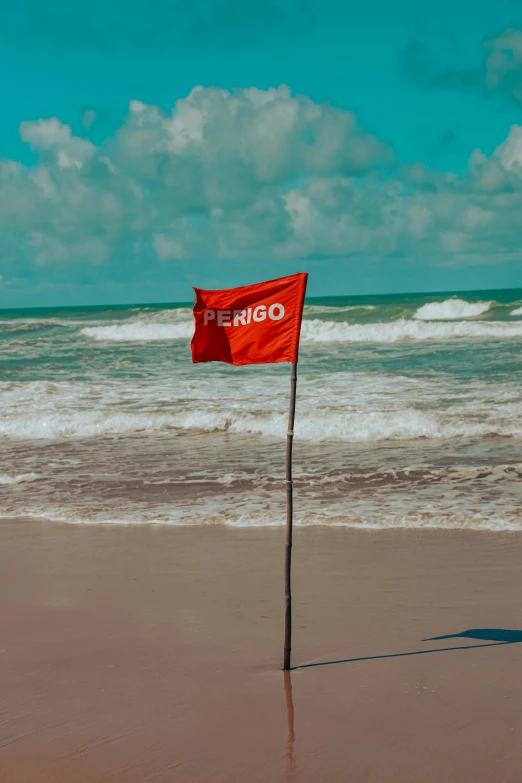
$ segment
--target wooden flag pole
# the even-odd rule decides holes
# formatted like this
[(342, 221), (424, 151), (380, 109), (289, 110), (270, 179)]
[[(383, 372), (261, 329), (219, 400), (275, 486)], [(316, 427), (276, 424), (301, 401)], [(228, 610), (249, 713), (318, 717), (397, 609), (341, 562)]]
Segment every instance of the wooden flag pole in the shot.
[(292, 362), (290, 397), (290, 404), (287, 437), (286, 460), (286, 484), (287, 506), (286, 529), (285, 572), (285, 626), (284, 659), (283, 667), (284, 671), (289, 671), (291, 667), (292, 612), (291, 577), (291, 569), (293, 526), (293, 492), (292, 469), (292, 458), (296, 397), (297, 375), (297, 362)]

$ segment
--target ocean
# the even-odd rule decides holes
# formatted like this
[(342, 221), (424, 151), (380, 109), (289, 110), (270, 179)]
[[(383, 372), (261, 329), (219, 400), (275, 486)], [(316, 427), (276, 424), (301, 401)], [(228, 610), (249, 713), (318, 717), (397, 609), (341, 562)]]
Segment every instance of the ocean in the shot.
[[(0, 517), (48, 519), (66, 523), (149, 523), (183, 525), (276, 526), (285, 524), (284, 462), (290, 367), (286, 364), (234, 368), (223, 364), (192, 365), (189, 344), (193, 329), (190, 304), (150, 306), (1, 310), (0, 318)], [(352, 526), (374, 528), (468, 528), (490, 530), (522, 530), (522, 289), (458, 293), (307, 299), (301, 339), (294, 453), (295, 520), (298, 525)]]

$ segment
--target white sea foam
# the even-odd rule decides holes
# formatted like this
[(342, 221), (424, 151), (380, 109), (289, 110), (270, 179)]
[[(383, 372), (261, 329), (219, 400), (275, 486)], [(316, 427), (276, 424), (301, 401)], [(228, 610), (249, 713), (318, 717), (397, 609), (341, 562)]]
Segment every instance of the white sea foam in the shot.
[[(80, 438), (142, 432), (163, 432), (168, 430), (249, 433), (275, 438), (284, 437), (287, 399), (285, 377), (268, 372), (243, 372), (232, 385), (229, 374), (198, 377), (197, 381), (182, 374), (173, 376), (167, 371), (161, 374), (161, 368), (147, 380), (115, 380), (101, 384), (85, 382), (22, 382), (1, 384), (0, 437), (19, 439), (47, 439)], [(470, 386), (466, 381), (444, 375), (437, 378), (421, 379), (386, 374), (338, 372), (301, 377), (296, 434), (305, 441), (337, 440), (349, 442), (467, 437), (495, 434), (518, 437), (522, 435), (522, 402), (518, 384), (506, 382), (492, 397), (491, 385), (487, 381)]]
[[(475, 322), (459, 321), (442, 323), (402, 319), (391, 322), (356, 324), (311, 319), (303, 321), (301, 335), (304, 342), (324, 343), (339, 342), (382, 342), (413, 341), (441, 341), (470, 338), (493, 339), (514, 339), (522, 337), (522, 323), (509, 323), (497, 321), (485, 322)], [(194, 330), (192, 321), (184, 321), (172, 324), (158, 322), (135, 321), (128, 323), (82, 328), (81, 334), (99, 341), (118, 342), (143, 342), (191, 339)]]
[[(391, 529), (428, 529), (451, 530), (518, 531), (522, 531), (522, 518), (517, 516), (491, 515), (483, 517), (448, 513), (383, 512), (379, 515), (359, 516), (346, 514), (328, 515), (315, 512), (297, 514), (293, 524), (299, 527), (340, 527), (372, 530)], [(264, 516), (262, 515), (229, 515), (221, 520), (222, 524), (232, 527), (250, 528), (265, 527), (279, 527), (285, 525), (281, 515)], [(187, 516), (180, 524), (191, 525), (198, 524)], [(219, 520), (213, 519), (206, 524), (216, 524)]]
[(165, 415), (146, 413), (114, 413), (103, 411), (83, 411), (75, 413), (46, 413), (39, 416), (31, 415), (12, 416), (0, 421), (0, 437), (7, 437), (21, 439), (50, 439), (80, 437), (91, 437), (99, 435), (124, 434), (126, 433), (162, 431), (176, 426), (176, 417)]
[[(308, 413), (301, 414), (295, 428), (296, 437), (309, 441), (336, 440), (350, 442), (358, 442), (396, 440), (410, 440), (422, 438), (442, 438), (473, 437), (493, 434), (517, 436), (522, 436), (522, 426), (514, 422), (488, 421), (478, 423), (416, 410), (411, 408), (405, 408), (400, 410), (388, 411), (326, 412), (322, 415), (315, 415)], [(279, 437), (284, 436), (284, 416), (265, 418), (249, 416), (232, 416), (227, 421), (226, 429), (231, 432), (256, 433), (264, 436)]]
[(470, 338), (493, 339), (514, 339), (522, 337), (522, 323), (488, 322), (471, 322), (461, 321), (440, 323), (401, 319), (392, 322), (364, 324), (349, 324), (312, 319), (302, 323), (302, 337), (304, 341), (319, 343), (324, 342), (382, 342), (413, 341), (441, 341)]
[(490, 308), (493, 302), (476, 302), (472, 303), (456, 298), (452, 298), (441, 302), (436, 302), (426, 303), (417, 310), (412, 318), (425, 321), (440, 320), (453, 320), (476, 317), (485, 314)]
[[(144, 525), (170, 525), (183, 527), (220, 525), (236, 528), (253, 528), (282, 527), (285, 523), (280, 507), (266, 513), (246, 507), (235, 511), (228, 508), (221, 508), (215, 504), (194, 504), (191, 508), (170, 506), (163, 508), (131, 509), (119, 517), (109, 511), (94, 513), (85, 508), (77, 509), (48, 508), (37, 512), (31, 507), (18, 507), (16, 512), (0, 510), (0, 519), (21, 518), (50, 521), (62, 524), (89, 525), (116, 525), (121, 526)], [(522, 518), (519, 514), (498, 512), (481, 515), (432, 509), (426, 512), (410, 510), (393, 510), (389, 508), (358, 515), (337, 509), (331, 514), (318, 509), (295, 512), (294, 525), (298, 527), (341, 527), (373, 530), (382, 529), (434, 529), (459, 530), (466, 529), (488, 531), (522, 531)]]
[(166, 323), (138, 321), (133, 322), (83, 328), (80, 334), (101, 341), (119, 341), (142, 342), (174, 340), (191, 338), (194, 330), (193, 323), (184, 321), (172, 324)]
[(522, 315), (522, 306), (513, 310), (510, 314), (512, 316), (517, 316)]
[(27, 473), (13, 476), (5, 475), (0, 474), (0, 485), (15, 484), (26, 482), (30, 482), (35, 480), (39, 478), (39, 475), (35, 473)]
[[(37, 416), (28, 414), (9, 417), (0, 421), (0, 436), (21, 439), (48, 439), (86, 437), (144, 432), (159, 432), (171, 429), (232, 432), (245, 434), (250, 433), (277, 438), (285, 437), (285, 414), (267, 415), (237, 412), (233, 410), (200, 412), (195, 410), (182, 413), (119, 413), (100, 410), (73, 413), (59, 412)], [(407, 408), (385, 411), (326, 411), (320, 415), (302, 411), (296, 424), (295, 433), (298, 438), (309, 441), (336, 440), (350, 442), (471, 437), (493, 434), (522, 437), (521, 418), (510, 420), (492, 416), (481, 421), (467, 420), (457, 414), (433, 413)]]

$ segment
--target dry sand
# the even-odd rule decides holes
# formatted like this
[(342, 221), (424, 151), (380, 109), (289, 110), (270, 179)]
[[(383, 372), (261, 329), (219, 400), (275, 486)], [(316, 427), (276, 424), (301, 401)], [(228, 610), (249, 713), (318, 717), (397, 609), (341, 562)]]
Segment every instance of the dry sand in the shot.
[(5, 783), (132, 783), (215, 782), (226, 783), (370, 783), (517, 782), (522, 778), (522, 644), (495, 645), (487, 639), (459, 638), (424, 643), (422, 639), (478, 628), (522, 629), (522, 536), (512, 533), (360, 531), (345, 529), (296, 529), (294, 552), (294, 665), (474, 645), (478, 648), (374, 659), (297, 669), (291, 675), (295, 722), (295, 744), (288, 735), (284, 677), (281, 671), (284, 530), (255, 529), (63, 526), (15, 520), (0, 524), (0, 782)]

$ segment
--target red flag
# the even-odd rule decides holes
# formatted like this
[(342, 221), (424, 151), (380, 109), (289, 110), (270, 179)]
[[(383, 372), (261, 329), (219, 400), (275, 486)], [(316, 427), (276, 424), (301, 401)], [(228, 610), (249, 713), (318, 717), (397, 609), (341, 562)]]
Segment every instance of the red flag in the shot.
[(207, 290), (194, 288), (196, 299), (193, 311), (195, 318), (195, 332), (191, 343), (193, 363), (219, 361), (235, 365), (286, 362), (297, 362), (300, 330), (307, 279), (307, 272), (251, 285), (221, 290)]

